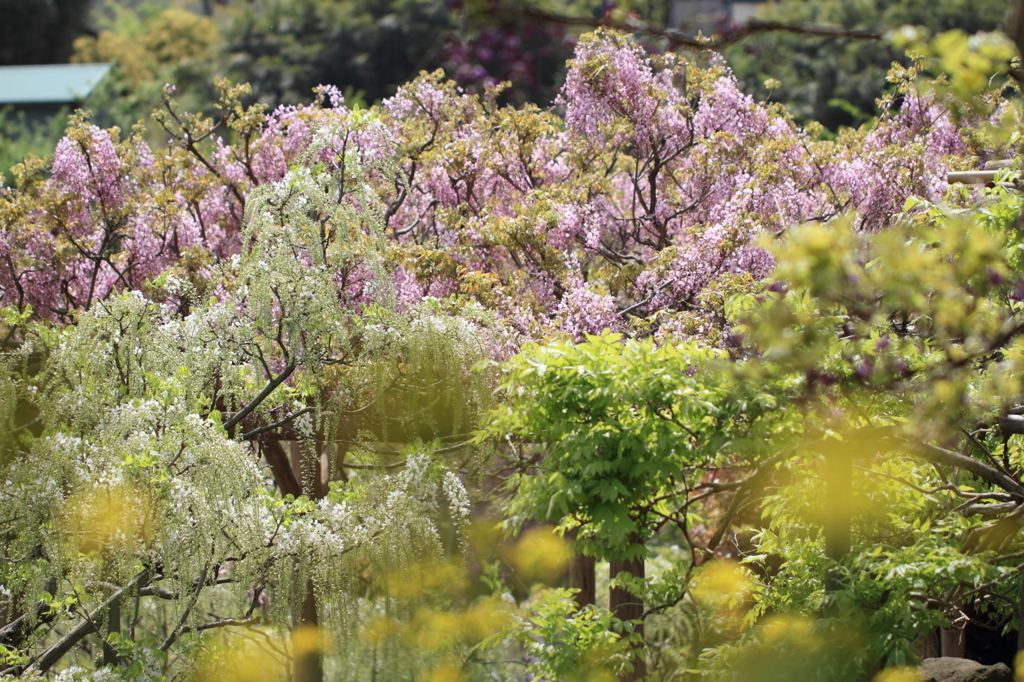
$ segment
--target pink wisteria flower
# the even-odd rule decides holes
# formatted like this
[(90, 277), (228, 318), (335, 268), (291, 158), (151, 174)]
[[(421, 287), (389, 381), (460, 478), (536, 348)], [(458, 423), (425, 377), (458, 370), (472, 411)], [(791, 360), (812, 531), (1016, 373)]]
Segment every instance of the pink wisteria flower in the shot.
[(384, 241), (385, 263), (354, 259), (333, 263), (336, 304), (358, 314), (387, 291), (397, 305), (409, 310), (425, 298), (473, 300), (492, 311), (503, 326), (500, 354), (525, 340), (563, 332), (577, 337), (610, 328), (628, 331), (630, 318), (692, 309), (702, 291), (729, 274), (746, 273), (755, 280), (769, 277), (774, 264), (759, 240), (782, 236), (791, 225), (852, 213), (864, 230), (884, 229), (910, 196), (942, 199), (948, 162), (975, 153), (939, 101), (908, 95), (900, 109), (880, 118), (873, 129), (847, 133), (834, 140), (815, 139), (778, 109), (745, 96), (723, 60), (712, 56), (695, 62), (678, 55), (649, 55), (626, 36), (604, 30), (580, 40), (555, 111), (501, 108), (446, 81), (440, 73), (421, 75), (376, 108), (351, 111), (336, 88), (320, 87), (312, 104), (280, 108), (262, 117), (250, 136), (235, 142), (214, 134), (199, 145), (181, 141), (158, 150), (78, 120), (55, 150), (51, 176), (23, 190), (6, 189), (0, 198), (7, 218), (0, 245), (0, 304), (34, 308), (42, 316), (60, 320), (121, 290), (140, 290), (187, 311), (188, 301), (155, 284), (167, 272), (204, 295), (233, 296), (232, 261), (248, 248), (245, 211), (264, 188), (297, 178), (338, 177), (338, 204), (352, 209), (322, 220), (323, 235), (357, 244)]

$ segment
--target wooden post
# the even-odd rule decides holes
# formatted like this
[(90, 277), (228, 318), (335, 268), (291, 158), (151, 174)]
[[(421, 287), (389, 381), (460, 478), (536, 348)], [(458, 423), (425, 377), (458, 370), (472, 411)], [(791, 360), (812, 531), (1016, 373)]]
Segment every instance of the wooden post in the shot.
[[(644, 604), (640, 598), (621, 588), (611, 588), (609, 595), (610, 609), (617, 618), (624, 621), (641, 620), (644, 610)], [(610, 576), (614, 578), (621, 572), (643, 579), (645, 572), (644, 560), (639, 558), (626, 561), (614, 560), (610, 561)], [(633, 666), (633, 671), (620, 676), (620, 682), (633, 682), (641, 679), (647, 675), (642, 642), (637, 647), (634, 657)], [(636, 631), (643, 637), (643, 627), (642, 622), (636, 626)]]
[[(121, 598), (117, 597), (111, 601), (107, 609), (106, 617), (107, 621), (106, 626), (107, 636), (121, 631)], [(102, 660), (104, 666), (115, 666), (119, 665), (119, 657), (116, 651), (105, 638), (102, 647), (103, 655)]]

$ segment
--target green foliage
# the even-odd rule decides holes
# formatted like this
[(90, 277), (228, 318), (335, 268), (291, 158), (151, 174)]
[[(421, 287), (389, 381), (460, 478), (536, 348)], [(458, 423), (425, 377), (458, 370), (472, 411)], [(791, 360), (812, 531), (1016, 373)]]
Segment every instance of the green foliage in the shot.
[[(140, 119), (147, 122), (152, 111), (160, 106), (162, 89), (166, 83), (176, 83), (179, 97), (192, 109), (201, 110), (210, 106), (217, 98), (211, 82), (217, 71), (216, 60), (221, 39), (219, 25), (212, 20), (163, 2), (130, 8), (109, 0), (90, 9), (90, 22), (100, 28), (95, 35), (79, 35), (85, 30), (65, 16), (61, 31), (69, 31), (67, 48), (56, 61), (76, 63), (113, 63), (113, 69), (96, 85), (81, 107), (94, 113), (94, 121), (105, 127), (117, 126), (126, 131), (132, 129)], [(23, 112), (0, 109), (0, 172), (11, 179), (13, 167), (31, 155), (47, 159), (69, 123), (67, 109), (42, 118), (27, 117)], [(0, 60), (0, 64), (25, 63), (48, 63), (54, 59), (40, 57), (33, 61)], [(32, 34), (29, 30), (8, 44), (17, 44)], [(155, 130), (149, 130), (149, 137), (158, 139)], [(37, 41), (36, 50), (47, 41)], [(16, 27), (15, 23), (4, 24), (6, 28)]]
[[(854, 232), (845, 220), (791, 230), (788, 241), (774, 245), (778, 277), (788, 290), (741, 297), (731, 303), (752, 360), (739, 370), (752, 381), (772, 380), (791, 386), (804, 414), (806, 442), (796, 443), (784, 475), (762, 500), (763, 525), (748, 561), (770, 576), (766, 590), (759, 592), (748, 615), (751, 627), (736, 644), (719, 649), (716, 669), (742, 674), (757, 666), (792, 655), (783, 633), (798, 625), (813, 634), (799, 645), (835, 650), (835, 658), (817, 659), (808, 651), (809, 670), (834, 680), (832, 668), (847, 652), (860, 668), (875, 659), (895, 666), (915, 661), (910, 643), (947, 619), (955, 620), (964, 601), (1000, 625), (1015, 617), (1018, 575), (1010, 560), (1021, 543), (1014, 532), (1005, 532), (1007, 521), (985, 522), (1010, 509), (986, 506), (1016, 489), (1019, 446), (1000, 439), (992, 421), (1022, 399), (1019, 303), (1009, 282), (1019, 282), (1020, 192), (997, 187), (977, 207), (964, 210), (913, 201), (892, 230), (870, 235)], [(842, 452), (853, 458), (853, 507), (830, 510), (823, 463)], [(852, 545), (837, 569), (825, 555), (822, 530), (831, 514), (852, 519)], [(825, 590), (825, 576), (838, 570), (840, 588)], [(835, 632), (855, 632), (843, 647), (835, 648)], [(955, 444), (963, 455), (952, 453), (936, 443)], [(1014, 480), (1000, 478), (997, 470), (1007, 471)]]
[(536, 662), (530, 664), (526, 672), (542, 682), (610, 682), (616, 679), (615, 673), (631, 668), (629, 645), (632, 637), (619, 635), (612, 614), (591, 605), (581, 609), (576, 606), (571, 590), (557, 589), (542, 592), (531, 604), (527, 627), (518, 633), (526, 654)]
[[(607, 336), (527, 348), (512, 362), (503, 388), (507, 405), (496, 412), (494, 431), (514, 436), (512, 456), (528, 472), (513, 480), (512, 524), (533, 515), (579, 529), (578, 547), (600, 556), (642, 556), (667, 533), (666, 517), (680, 525), (690, 557), (659, 581), (621, 574), (617, 582), (648, 605), (692, 604), (685, 627), (713, 632), (699, 667), (721, 679), (856, 679), (877, 666), (914, 664), (913, 642), (967, 609), (999, 627), (1014, 628), (1019, 576), (1015, 561), (1022, 546), (1013, 513), (1023, 489), (1019, 479), (1020, 447), (997, 422), (1024, 399), (1019, 291), (1022, 193), (999, 185), (976, 194), (953, 189), (944, 204), (912, 199), (890, 229), (875, 233), (859, 232), (849, 217), (791, 228), (784, 239), (764, 242), (776, 258), (773, 287), (739, 289), (720, 304), (737, 342), (728, 355), (697, 344), (656, 346)], [(750, 499), (737, 494), (729, 505), (748, 506), (750, 546), (742, 561), (759, 579), (758, 589), (731, 588), (742, 625), (721, 614), (709, 618), (695, 567), (706, 559), (699, 534), (687, 532), (715, 515), (689, 502), (696, 493), (741, 489), (745, 483), (754, 491)], [(999, 73), (1000, 54), (985, 55), (984, 40), (946, 65), (953, 94), (972, 88), (972, 73)], [(826, 482), (837, 459), (852, 461), (852, 506), (843, 506)], [(731, 464), (749, 473), (733, 489), (702, 483), (702, 477)], [(827, 532), (849, 522), (851, 542), (836, 556)], [(966, 45), (954, 33), (932, 45)], [(993, 138), (1013, 141), (1013, 129)]]
[(75, 41), (74, 63), (115, 62), (118, 69), (115, 78), (123, 79), (128, 87), (138, 87), (147, 81), (164, 80), (170, 75), (170, 82), (177, 82), (186, 72), (177, 70), (203, 61), (219, 37), (217, 26), (212, 20), (181, 9), (168, 8), (158, 13), (147, 7), (138, 14), (110, 2), (115, 12), (115, 19), (95, 36), (85, 36)]
[[(909, 63), (901, 47), (873, 41), (849, 40), (777, 33), (771, 33), (754, 37), (723, 52), (747, 93), (781, 102), (799, 121), (818, 121), (833, 131), (842, 126), (857, 126), (864, 118), (876, 115), (876, 99), (882, 96), (885, 78), (893, 62)], [(822, 23), (882, 33), (903, 25), (922, 26), (937, 33), (955, 28), (970, 33), (993, 30), (1003, 26), (1008, 6), (999, 0), (944, 0), (937, 2), (910, 0), (894, 3), (877, 0), (780, 0), (758, 14), (762, 19), (790, 23)], [(772, 78), (778, 85), (772, 90), (764, 83)]]
[(643, 544), (664, 521), (686, 510), (686, 497), (700, 482), (706, 471), (736, 456), (748, 465), (758, 460), (757, 442), (765, 437), (765, 422), (760, 418), (775, 407), (777, 399), (768, 392), (749, 392), (729, 378), (725, 353), (694, 344), (655, 346), (651, 341), (623, 343), (620, 336), (607, 334), (578, 345), (567, 342), (528, 347), (512, 362), (503, 389), (507, 402), (496, 411), (490, 430), (542, 448), (537, 473), (516, 478), (511, 483), (516, 494), (510, 510), (514, 524), (534, 515), (541, 519), (587, 527), (578, 544), (585, 552), (603, 557), (628, 558), (644, 555)]
[(50, 156), (57, 142), (63, 134), (67, 120), (67, 110), (62, 110), (50, 117), (40, 120), (29, 118), (24, 111), (16, 111), (9, 107), (0, 109), (0, 175), (5, 177), (3, 183), (9, 185), (13, 175), (13, 168), (31, 155), (44, 159)]
[(15, 417), (17, 412), (18, 398), (16, 385), (5, 362), (0, 365), (0, 462), (6, 461), (15, 442)]
[(44, 372), (34, 380), (37, 405), (42, 409), (43, 435), (32, 442), (30, 451), (14, 460), (4, 473), (13, 484), (2, 501), (6, 508), (24, 507), (15, 538), (8, 546), (13, 555), (44, 558), (11, 568), (4, 581), (11, 589), (39, 591), (46, 580), (58, 572), (77, 584), (102, 579), (126, 582), (139, 570), (138, 559), (159, 546), (165, 563), (179, 567), (182, 590), (189, 590), (192, 578), (231, 549), (212, 543), (226, 519), (216, 500), (225, 492), (239, 500), (250, 519), (235, 527), (238, 534), (257, 533), (262, 479), (249, 456), (212, 421), (199, 416), (207, 411), (211, 386), (202, 379), (210, 364), (220, 367), (228, 386), (241, 376), (219, 348), (201, 338), (189, 338), (188, 326), (158, 326), (156, 309), (136, 296), (113, 300), (82, 319), (80, 325), (57, 337)]
[(872, 670), (872, 662), (863, 655), (861, 631), (855, 622), (796, 617), (773, 617), (751, 629), (745, 646), (737, 651), (709, 651), (707, 657), (719, 665), (712, 674), (712, 679), (728, 682), (786, 682), (797, 679), (818, 682), (831, 681), (846, 682), (865, 678), (865, 669)]
[[(794, 380), (803, 374), (804, 390), (849, 391), (851, 396), (893, 396), (892, 386), (904, 386), (898, 398), (915, 405), (916, 427), (938, 438), (964, 421), (982, 420), (1021, 393), (1016, 377), (1021, 341), (1014, 332), (1017, 309), (1006, 283), (1016, 278), (1018, 232), (1011, 211), (964, 212), (935, 206), (908, 215), (891, 230), (871, 235), (852, 232), (848, 222), (805, 226), (791, 232), (790, 239), (777, 250), (778, 276), (793, 288), (788, 292), (745, 298), (746, 311), (736, 310), (753, 345), (766, 349), (762, 371), (790, 373)], [(1004, 197), (1013, 206), (1020, 206), (1015, 193), (999, 188), (991, 192), (997, 203)], [(821, 377), (837, 383), (830, 387)], [(847, 331), (837, 336), (837, 327)]]
[[(821, 529), (829, 510), (823, 478), (824, 457), (807, 452), (788, 466), (789, 480), (763, 497), (763, 512), (768, 525), (759, 532), (757, 552), (745, 561), (766, 573), (769, 559), (782, 564), (772, 575), (766, 590), (758, 593), (746, 620), (760, 625), (744, 635), (747, 644), (764, 639), (764, 628), (776, 627), (775, 618), (814, 620), (829, 612), (833, 620), (813, 627), (850, 630), (846, 654), (865, 661), (880, 660), (891, 666), (914, 663), (913, 642), (956, 617), (955, 595), (996, 586), (999, 593), (1010, 596), (1016, 594), (1015, 571), (1010, 565), (992, 565), (993, 553), (978, 553), (960, 546), (964, 537), (982, 522), (953, 512), (967, 496), (984, 488), (961, 475), (956, 494), (943, 489), (945, 483), (932, 468), (899, 452), (861, 459), (853, 472), (854, 505), (847, 511), (853, 519), (854, 539), (851, 552), (842, 563), (843, 587), (826, 593), (823, 579), (827, 566)], [(1014, 615), (1010, 603), (1001, 599), (982, 599), (980, 610), (999, 624)], [(733, 644), (721, 652), (728, 657), (735, 648)], [(820, 661), (811, 666), (824, 669)]]

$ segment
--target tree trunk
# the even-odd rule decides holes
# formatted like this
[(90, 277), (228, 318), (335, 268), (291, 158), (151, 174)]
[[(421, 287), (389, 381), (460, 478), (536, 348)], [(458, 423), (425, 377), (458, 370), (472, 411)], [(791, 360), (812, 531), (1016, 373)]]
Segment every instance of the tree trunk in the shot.
[(279, 490), (282, 496), (291, 494), (296, 497), (302, 495), (301, 476), (297, 477), (288, 459), (288, 455), (281, 443), (275, 436), (267, 435), (262, 439), (262, 452), (271, 468)]
[[(579, 608), (589, 605), (596, 605), (596, 597), (595, 559), (574, 550), (569, 567), (569, 587), (578, 590), (575, 600)], [(568, 540), (575, 542), (579, 530), (573, 529), (565, 536)]]
[(1018, 627), (1017, 650), (1019, 652), (1024, 651), (1024, 570), (1021, 570), (1020, 585)]
[(301, 617), (301, 623), (293, 635), (293, 682), (323, 682), (323, 665), (322, 652), (319, 641), (318, 624), (313, 582), (309, 580), (306, 585)]
[(1024, 55), (1024, 4), (1019, 0), (1012, 0), (1007, 29), (1007, 34), (1014, 42), (1017, 46), (1020, 53)]
[[(315, 595), (313, 580), (309, 579), (306, 584), (299, 626), (293, 634), (293, 682), (323, 682), (323, 658), (319, 638)], [(291, 445), (291, 460), (294, 476), (303, 490), (313, 499), (319, 499), (325, 496), (327, 485), (324, 479), (319, 452), (309, 443), (307, 448), (303, 448), (300, 443), (293, 441)]]
[[(610, 601), (610, 609), (617, 618), (624, 621), (638, 621), (643, 617), (644, 605), (641, 599), (621, 588), (612, 588), (609, 593)], [(610, 565), (610, 576), (614, 579), (621, 571), (639, 578), (643, 578), (645, 574), (644, 560), (640, 558), (627, 561), (611, 560)], [(620, 682), (633, 682), (647, 676), (642, 643), (637, 645), (634, 657), (632, 672), (623, 674), (620, 678)], [(641, 621), (635, 627), (640, 636), (643, 637), (643, 625)]]
[(940, 631), (940, 648), (942, 657), (946, 657), (963, 658), (965, 653), (965, 629), (945, 628)]

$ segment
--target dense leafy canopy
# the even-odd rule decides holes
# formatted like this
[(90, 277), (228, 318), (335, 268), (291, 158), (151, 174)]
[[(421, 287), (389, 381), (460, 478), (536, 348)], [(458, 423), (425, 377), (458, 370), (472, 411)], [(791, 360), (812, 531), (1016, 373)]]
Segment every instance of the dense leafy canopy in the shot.
[[(4, 354), (0, 390), (3, 544), (3, 674), (31, 679), (54, 669), (66, 680), (251, 678), (328, 676), (340, 679), (635, 679), (644, 655), (658, 680), (693, 670), (727, 679), (853, 679), (914, 658), (914, 640), (967, 617), (1010, 629), (1019, 597), (1020, 427), (1022, 342), (1019, 168), (1008, 168), (990, 188), (949, 186), (946, 174), (1018, 154), (1021, 125), (1002, 39), (947, 38), (916, 49), (939, 55), (891, 72), (898, 95), (871, 125), (830, 138), (795, 124), (787, 110), (745, 97), (724, 60), (712, 54), (651, 56), (624, 34), (603, 30), (580, 39), (554, 111), (500, 105), (498, 88), (468, 94), (440, 73), (422, 74), (374, 107), (350, 106), (337, 88), (321, 87), (313, 105), (246, 107), (249, 88), (219, 81), (217, 117), (187, 113), (167, 87), (156, 120), (168, 142), (152, 146), (141, 126), (127, 132), (75, 116), (50, 159), (28, 158), (0, 190), (0, 298)], [(546, 588), (570, 565), (576, 589), (584, 555), (635, 568), (610, 575), (610, 601), (579, 606), (579, 591)], [(641, 606), (636, 618), (620, 609), (622, 593)], [(932, 84), (920, 75), (929, 69), (948, 72)]]

